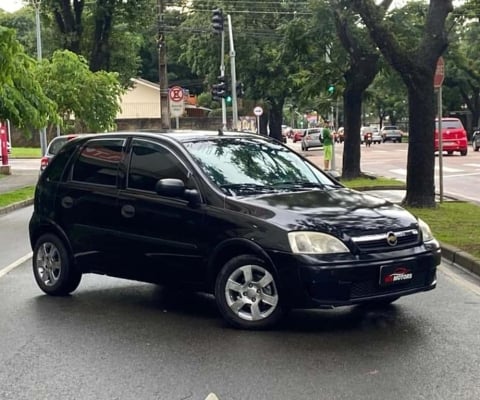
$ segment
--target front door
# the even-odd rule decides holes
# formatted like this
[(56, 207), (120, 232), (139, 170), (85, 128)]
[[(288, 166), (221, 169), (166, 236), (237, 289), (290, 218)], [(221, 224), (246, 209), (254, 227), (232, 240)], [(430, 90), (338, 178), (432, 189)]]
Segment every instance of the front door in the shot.
[(204, 256), (204, 207), (200, 204), (193, 206), (183, 199), (157, 195), (155, 185), (159, 179), (168, 178), (181, 179), (188, 188), (198, 188), (187, 167), (173, 151), (153, 140), (143, 139), (133, 139), (131, 145), (125, 186), (119, 193), (118, 211), (121, 224), (121, 241), (119, 245), (128, 263), (127, 269), (120, 272), (128, 277), (174, 285), (181, 282), (201, 282), (204, 278), (204, 271), (202, 267)]

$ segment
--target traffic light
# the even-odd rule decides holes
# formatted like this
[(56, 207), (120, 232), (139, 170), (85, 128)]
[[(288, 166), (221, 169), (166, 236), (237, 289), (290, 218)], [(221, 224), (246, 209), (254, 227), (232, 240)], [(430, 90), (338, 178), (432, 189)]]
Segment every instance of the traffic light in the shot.
[(223, 14), (222, 9), (216, 8), (218, 9), (213, 10), (212, 23), (213, 30), (218, 33), (219, 33), (223, 32), (224, 28), (224, 18)]
[(335, 91), (335, 87), (334, 84), (329, 84), (328, 89), (327, 87), (327, 91), (329, 95), (333, 95)]
[(244, 88), (244, 84), (241, 82), (237, 82), (236, 86), (236, 90), (237, 98), (239, 98), (243, 97), (245, 93)]
[(232, 96), (229, 94), (228, 93), (225, 99), (226, 103), (226, 105), (231, 105), (232, 103)]
[(217, 79), (217, 83), (212, 85), (212, 92), (211, 90), (212, 98), (213, 100), (220, 101), (222, 98), (226, 98), (228, 94), (228, 84), (227, 80), (225, 76), (218, 76)]

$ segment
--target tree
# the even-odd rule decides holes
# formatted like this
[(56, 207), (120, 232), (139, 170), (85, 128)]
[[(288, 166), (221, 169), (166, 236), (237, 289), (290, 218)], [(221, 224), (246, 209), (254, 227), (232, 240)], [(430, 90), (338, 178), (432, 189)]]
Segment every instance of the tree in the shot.
[(386, 18), (381, 6), (377, 6), (373, 0), (352, 0), (352, 6), (361, 16), (363, 21), (369, 29), (371, 38), (378, 47), (386, 59), (399, 74), (407, 87), (410, 119), (407, 172), (407, 189), (404, 204), (411, 206), (424, 207), (435, 207), (434, 166), (435, 162), (434, 145), (435, 101), (433, 79), (438, 58), (444, 53), (448, 44), (445, 23), (447, 16), (453, 9), (452, 0), (430, 0), (429, 8), (424, 20), (423, 30), (414, 47), (408, 46), (395, 35), (395, 26)]
[(91, 72), (85, 59), (67, 50), (55, 52), (51, 60), (43, 59), (37, 70), (37, 78), (42, 81), (45, 92), (56, 102), (66, 130), (73, 130), (77, 132), (99, 132), (113, 129), (116, 116), (119, 110), (119, 97), (123, 90), (118, 80), (118, 74), (104, 71)]
[[(351, 14), (344, 1), (330, 1), (334, 9), (334, 15), (336, 30), (342, 45), (348, 56), (348, 66), (344, 74), (345, 82), (345, 88), (343, 95), (345, 118), (344, 128), (345, 132), (345, 138), (342, 177), (346, 179), (351, 179), (360, 176), (360, 135), (363, 97), (366, 90), (373, 81), (379, 70), (379, 54), (366, 38), (366, 32), (355, 23), (355, 16)], [(383, 12), (390, 5), (391, 1), (386, 0), (382, 6)]]
[(34, 75), (36, 61), (25, 54), (23, 48), (16, 39), (14, 30), (0, 26), (0, 120), (8, 119), (15, 125), (25, 132), (29, 132), (29, 129), (38, 129), (45, 126), (49, 123), (59, 122), (55, 104), (50, 98), (46, 96), (39, 82)]
[(120, 80), (126, 85), (131, 77), (137, 75), (140, 64), (138, 53), (144, 39), (141, 34), (147, 26), (153, 25), (157, 14), (149, 12), (157, 6), (155, 0), (138, 0), (134, 1), (102, 0), (89, 1), (81, 0), (44, 0), (41, 8), (53, 16), (58, 30), (62, 48), (83, 56), (89, 60), (89, 66), (92, 71), (104, 70), (121, 72)]

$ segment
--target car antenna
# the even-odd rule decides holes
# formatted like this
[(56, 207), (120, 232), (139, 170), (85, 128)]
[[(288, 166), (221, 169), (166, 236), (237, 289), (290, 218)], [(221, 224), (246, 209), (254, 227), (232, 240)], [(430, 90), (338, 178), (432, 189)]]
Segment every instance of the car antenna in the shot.
[(221, 128), (219, 128), (218, 131), (218, 136), (223, 136), (224, 133), (223, 132)]

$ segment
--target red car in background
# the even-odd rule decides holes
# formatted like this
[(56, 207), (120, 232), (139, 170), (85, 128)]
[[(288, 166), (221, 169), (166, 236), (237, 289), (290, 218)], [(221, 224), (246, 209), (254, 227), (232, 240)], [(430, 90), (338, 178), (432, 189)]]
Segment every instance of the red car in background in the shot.
[(293, 143), (300, 142), (305, 134), (306, 129), (297, 129), (293, 131), (295, 132), (294, 133), (292, 138), (293, 142)]
[[(467, 133), (460, 119), (456, 118), (449, 118), (441, 118), (442, 140), (442, 150), (446, 152), (450, 155), (454, 152), (460, 152), (461, 156), (466, 156), (468, 152), (468, 146)], [(439, 152), (439, 138), (438, 134), (439, 128), (439, 122), (436, 118), (435, 135), (435, 151)]]

